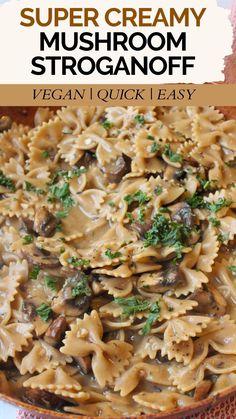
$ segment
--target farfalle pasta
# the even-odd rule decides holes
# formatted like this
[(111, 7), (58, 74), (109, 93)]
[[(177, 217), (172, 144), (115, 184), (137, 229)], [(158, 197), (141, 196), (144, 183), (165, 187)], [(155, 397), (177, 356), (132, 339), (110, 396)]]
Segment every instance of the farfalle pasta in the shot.
[(226, 121), (221, 113), (212, 107), (69, 107), (54, 111), (44, 107), (36, 112), (34, 129), (15, 124), (0, 134), (0, 383), (1, 392), (40, 406), (60, 409), (67, 414), (119, 417), (171, 411), (220, 392), (236, 384), (236, 287), (235, 283), (236, 267), (235, 239), (236, 233), (236, 120)]

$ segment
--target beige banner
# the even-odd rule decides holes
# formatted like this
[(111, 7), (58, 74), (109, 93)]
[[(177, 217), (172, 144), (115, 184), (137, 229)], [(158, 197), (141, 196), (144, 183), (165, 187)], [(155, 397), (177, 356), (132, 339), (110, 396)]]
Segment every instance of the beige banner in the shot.
[(236, 106), (236, 85), (232, 84), (207, 84), (203, 85), (191, 84), (164, 84), (162, 85), (63, 85), (0, 85), (0, 106), (54, 106), (77, 105), (101, 105), (105, 106), (130, 105), (135, 106), (150, 105), (159, 106), (163, 105), (167, 106), (180, 105), (204, 105), (227, 106)]

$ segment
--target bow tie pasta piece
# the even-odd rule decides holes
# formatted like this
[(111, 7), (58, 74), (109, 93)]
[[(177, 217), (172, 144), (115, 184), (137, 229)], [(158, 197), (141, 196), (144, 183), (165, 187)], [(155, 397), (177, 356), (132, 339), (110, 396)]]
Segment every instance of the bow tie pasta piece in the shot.
[(0, 359), (5, 362), (6, 362), (9, 357), (15, 357), (16, 352), (22, 352), (23, 348), (27, 346), (29, 342), (32, 338), (32, 334), (33, 326), (28, 323), (13, 323), (5, 325), (0, 325)]
[(188, 396), (178, 393), (163, 391), (159, 393), (154, 392), (152, 393), (145, 392), (141, 392), (133, 396), (133, 399), (140, 404), (147, 407), (154, 409), (158, 411), (165, 411), (174, 409), (178, 407), (189, 406), (192, 402), (192, 398)]
[(71, 130), (74, 135), (79, 134), (88, 127), (99, 119), (103, 111), (103, 107), (96, 107), (90, 106), (92, 107), (65, 107), (57, 111), (59, 117), (65, 125), (65, 132), (69, 132), (69, 134)]

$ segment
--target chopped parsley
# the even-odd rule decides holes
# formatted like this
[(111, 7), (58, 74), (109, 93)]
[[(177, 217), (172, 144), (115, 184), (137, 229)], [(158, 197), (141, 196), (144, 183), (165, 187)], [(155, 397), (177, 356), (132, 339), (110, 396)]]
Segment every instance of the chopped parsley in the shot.
[(49, 198), (51, 198), (56, 199), (61, 201), (66, 209), (69, 208), (74, 205), (74, 201), (72, 197), (69, 189), (69, 184), (70, 183), (66, 182), (60, 187), (56, 185), (54, 185), (50, 186), (49, 191), (51, 195)]
[(44, 280), (46, 287), (53, 291), (56, 291), (57, 287), (57, 283), (56, 279), (52, 278), (50, 275), (46, 274), (44, 278)]
[(148, 134), (147, 139), (153, 141), (155, 140), (155, 137), (151, 135), (149, 135)]
[(180, 154), (176, 153), (175, 152), (171, 150), (170, 144), (166, 144), (164, 149), (163, 154), (167, 156), (171, 162), (182, 162), (182, 156)]
[(157, 186), (154, 190), (154, 193), (158, 196), (163, 192), (163, 188), (161, 186)]
[(146, 322), (142, 330), (142, 334), (145, 335), (149, 333), (151, 329), (153, 324), (159, 319), (160, 315), (160, 307), (158, 302), (153, 303), (147, 300), (141, 299), (143, 298), (132, 296), (134, 297), (122, 298), (115, 298), (114, 301), (123, 308), (122, 315), (125, 318), (135, 315), (135, 314), (140, 312), (149, 311), (149, 314)]
[(47, 150), (43, 150), (42, 153), (42, 157), (46, 159), (47, 158), (49, 157), (49, 151)]
[(146, 335), (150, 332), (153, 325), (160, 317), (160, 306), (158, 302), (154, 302), (156, 303), (151, 304), (150, 309), (149, 308), (150, 313), (142, 330), (142, 334), (145, 335)]
[(217, 238), (218, 238), (219, 241), (223, 243), (228, 241), (229, 237), (229, 233), (224, 234), (220, 233)]
[(114, 252), (111, 251), (111, 249), (107, 249), (105, 252), (105, 256), (106, 256), (110, 259), (114, 259), (119, 257), (122, 256), (122, 253), (118, 251)]
[(132, 213), (131, 212), (127, 212), (126, 215), (129, 220), (129, 221), (133, 222), (134, 221), (134, 217)]
[(85, 274), (83, 277), (73, 289), (72, 287), (72, 296), (73, 298), (78, 297), (90, 296), (91, 294), (91, 290), (89, 286), (88, 285), (88, 278)]
[(62, 219), (67, 217), (68, 215), (68, 209), (64, 209), (66, 210), (59, 211), (55, 213), (55, 217), (58, 219)]
[(46, 303), (42, 303), (36, 310), (37, 313), (41, 319), (45, 322), (47, 322), (51, 316), (52, 315), (52, 311), (51, 307), (47, 304)]
[(227, 268), (234, 274), (236, 274), (236, 265), (232, 265)]
[(197, 176), (197, 180), (199, 181), (200, 185), (203, 190), (209, 190), (213, 189), (216, 184), (217, 181), (215, 180), (208, 180), (204, 179), (199, 176)]
[(14, 183), (11, 178), (6, 177), (2, 171), (1, 169), (0, 172), (0, 185), (7, 188), (8, 189), (13, 192), (17, 191), (16, 190), (16, 188)]
[(33, 236), (28, 234), (29, 235), (25, 235), (22, 239), (24, 245), (29, 244), (33, 242)]
[(144, 192), (140, 190), (138, 190), (138, 191), (132, 194), (128, 195), (125, 196), (124, 199), (128, 204), (129, 205), (130, 205), (134, 202), (138, 202), (140, 205), (144, 205), (146, 203), (150, 201), (151, 197), (150, 197)]
[(45, 191), (43, 190), (44, 189), (38, 188), (31, 183), (27, 181), (25, 181), (25, 190), (28, 192), (34, 192), (38, 194), (43, 194), (41, 195), (45, 194)]
[(178, 251), (181, 249), (189, 235), (191, 229), (183, 223), (177, 223), (165, 217), (163, 214), (157, 213), (154, 217), (153, 222), (151, 227), (145, 234), (145, 238), (144, 245), (145, 247), (152, 246), (157, 246), (161, 245), (165, 247), (167, 246), (172, 247), (170, 246), (175, 246)]
[(111, 208), (114, 208), (115, 207), (115, 203), (113, 201), (109, 201), (108, 204)]
[(139, 114), (135, 116), (134, 119), (137, 124), (144, 125), (145, 121), (144, 115), (140, 114)]
[(144, 224), (145, 220), (145, 209), (143, 206), (138, 209), (138, 214), (137, 219), (140, 224)]
[(150, 151), (151, 153), (155, 153), (160, 149), (160, 145), (155, 141), (154, 140), (151, 146)]
[(29, 278), (35, 280), (36, 280), (40, 271), (40, 267), (38, 266), (34, 266), (30, 272), (29, 273)]
[(220, 198), (215, 202), (209, 203), (208, 202), (207, 207), (210, 211), (215, 213), (219, 211), (224, 207), (229, 207), (233, 201), (227, 200), (224, 198)]
[(186, 201), (191, 207), (191, 208), (195, 209), (197, 208), (202, 209), (206, 208), (206, 204), (207, 205), (202, 196), (195, 192), (191, 197), (186, 199)]
[(220, 226), (221, 224), (220, 220), (216, 219), (218, 218), (210, 217), (209, 220), (212, 225), (216, 227)]
[(73, 256), (69, 258), (68, 257), (67, 262), (75, 267), (86, 266), (88, 266), (90, 264), (90, 260), (87, 259), (79, 258)]
[(112, 128), (113, 125), (112, 122), (107, 119), (106, 118), (102, 124), (103, 128), (108, 129)]

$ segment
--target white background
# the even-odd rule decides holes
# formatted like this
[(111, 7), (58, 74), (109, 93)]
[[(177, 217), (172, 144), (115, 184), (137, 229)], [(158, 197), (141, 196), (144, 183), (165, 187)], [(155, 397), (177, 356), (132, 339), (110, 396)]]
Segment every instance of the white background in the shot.
[[(142, 84), (175, 83), (179, 82), (186, 83), (199, 83), (223, 80), (223, 58), (231, 52), (232, 36), (232, 30), (228, 17), (229, 11), (218, 6), (216, 0), (206, 0), (202, 2), (197, 2), (193, 0), (145, 0), (135, 0), (111, 0), (107, 2), (103, 0), (71, 0), (67, 3), (63, 0), (9, 0), (0, 5), (0, 48), (1, 52), (0, 83), (5, 84), (22, 83), (55, 83), (92, 84), (105, 83), (131, 83)], [(208, 8), (202, 19), (201, 27), (196, 29), (193, 18), (191, 28), (185, 28), (182, 24), (172, 28), (165, 27), (160, 25), (155, 28), (142, 28), (142, 33), (149, 34), (157, 30), (164, 34), (171, 30), (176, 36), (182, 31), (187, 31), (187, 50), (183, 55), (196, 55), (195, 69), (190, 69), (188, 77), (181, 75), (180, 71), (173, 76), (166, 74), (159, 76), (151, 75), (145, 76), (141, 73), (135, 76), (124, 76), (123, 71), (117, 76), (106, 76), (93, 73), (89, 76), (77, 75), (59, 76), (50, 76), (49, 72), (42, 76), (31, 75), (31, 60), (35, 55), (58, 55), (58, 53), (50, 50), (46, 54), (39, 51), (39, 32), (43, 29), (36, 26), (28, 28), (20, 26), (20, 10), (24, 7), (40, 7), (41, 11), (46, 11), (48, 7), (95, 7), (100, 10), (100, 20), (101, 24), (99, 31), (104, 34), (108, 31), (122, 31), (122, 27), (112, 28), (106, 26), (102, 18), (104, 11), (111, 7), (134, 7), (135, 3), (135, 8), (142, 7), (152, 7), (154, 11), (161, 6), (168, 11), (169, 7), (173, 7), (180, 12), (186, 7), (193, 7), (199, 12), (203, 6)], [(168, 53), (164, 51), (157, 52), (148, 50), (145, 54), (150, 58), (159, 55), (178, 55), (183, 53), (178, 50)], [(70, 28), (67, 22), (58, 29), (65, 32), (97, 30), (99, 28)], [(83, 51), (73, 52), (63, 52), (59, 55), (73, 55), (81, 59)], [(95, 59), (104, 54), (108, 55), (105, 50), (101, 52), (87, 52)], [(125, 52), (126, 56), (134, 55), (141, 58), (145, 51), (138, 52)], [(115, 63), (122, 52), (112, 52), (112, 57)], [(129, 34), (140, 29), (129, 27), (124, 29)], [(49, 35), (54, 33), (55, 28), (43, 28)]]

